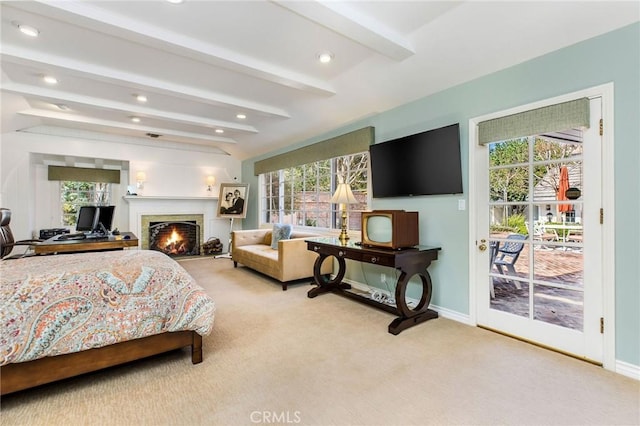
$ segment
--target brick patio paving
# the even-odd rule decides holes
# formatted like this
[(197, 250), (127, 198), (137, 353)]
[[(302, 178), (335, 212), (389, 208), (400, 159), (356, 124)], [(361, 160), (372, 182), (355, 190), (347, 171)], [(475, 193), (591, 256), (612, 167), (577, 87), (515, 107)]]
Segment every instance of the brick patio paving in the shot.
[[(533, 260), (535, 267), (535, 280), (545, 284), (534, 284), (533, 301), (534, 307), (533, 311), (534, 319), (582, 331), (583, 323), (583, 254), (575, 248), (569, 249), (562, 247), (546, 247), (536, 246), (533, 255)], [(525, 281), (520, 281), (522, 289), (517, 289), (513, 283), (499, 277), (492, 277), (494, 285), (495, 296), (490, 303), (491, 308), (527, 317), (529, 313), (529, 284)], [(526, 243), (515, 265), (516, 275), (525, 279), (529, 276), (530, 262), (529, 256), (530, 246)], [(576, 290), (555, 287), (553, 284), (574, 286)], [(494, 266), (492, 273), (498, 273)]]

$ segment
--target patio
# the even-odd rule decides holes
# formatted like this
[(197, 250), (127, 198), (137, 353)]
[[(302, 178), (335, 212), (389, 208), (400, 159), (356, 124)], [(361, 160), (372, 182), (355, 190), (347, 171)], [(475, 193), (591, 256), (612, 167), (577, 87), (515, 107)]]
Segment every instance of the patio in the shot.
[[(533, 318), (537, 320), (577, 330), (583, 330), (583, 294), (581, 290), (583, 284), (583, 256), (580, 250), (557, 246), (553, 248), (541, 246), (536, 246), (533, 255), (533, 260), (535, 267), (534, 279), (550, 285), (534, 284), (533, 299)], [(522, 288), (518, 290), (513, 282), (500, 277), (492, 277), (496, 297), (491, 299), (490, 304), (491, 309), (500, 310), (522, 316), (528, 316), (530, 303), (529, 292), (529, 284), (525, 281), (529, 275), (530, 265), (529, 254), (530, 246), (526, 243), (515, 265), (517, 277), (524, 278), (519, 282)], [(551, 284), (564, 285), (570, 285), (581, 289), (575, 290), (550, 286)], [(492, 272), (497, 273), (496, 269), (492, 266)]]

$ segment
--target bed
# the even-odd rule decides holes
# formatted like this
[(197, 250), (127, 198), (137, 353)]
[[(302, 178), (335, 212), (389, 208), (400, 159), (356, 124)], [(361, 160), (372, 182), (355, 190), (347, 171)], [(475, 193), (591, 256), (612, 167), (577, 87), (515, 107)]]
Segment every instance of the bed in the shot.
[(128, 250), (30, 257), (0, 262), (0, 375), (2, 395), (172, 350), (191, 346), (192, 363), (196, 364), (202, 361), (202, 337), (210, 333), (213, 325), (215, 306), (213, 301), (185, 270), (177, 262), (160, 252), (145, 250)]

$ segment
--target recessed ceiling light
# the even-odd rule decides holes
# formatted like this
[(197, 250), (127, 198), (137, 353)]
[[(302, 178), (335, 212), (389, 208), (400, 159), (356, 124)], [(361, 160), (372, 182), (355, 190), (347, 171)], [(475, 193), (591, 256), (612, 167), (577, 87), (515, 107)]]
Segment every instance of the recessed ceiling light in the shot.
[(142, 120), (139, 117), (133, 116), (132, 115), (131, 120), (133, 122), (138, 123)]
[(39, 34), (39, 30), (35, 27), (23, 24), (17, 21), (12, 21), (11, 24), (15, 27), (19, 29), (22, 33), (31, 37), (37, 37)]
[(334, 57), (334, 55), (330, 52), (324, 52), (317, 55), (318, 60), (322, 63), (328, 63), (332, 61)]
[(143, 103), (148, 101), (147, 97), (144, 95), (135, 95), (137, 100), (138, 101)]
[(244, 114), (240, 113), (235, 116), (239, 119), (246, 119), (246, 115)]
[(39, 34), (39, 30), (36, 28), (28, 25), (20, 24), (18, 26), (19, 29), (22, 33), (31, 37), (37, 37)]
[(219, 134), (225, 133), (224, 132), (224, 130), (222, 129), (216, 129), (215, 132)]
[(165, 0), (168, 2), (174, 4), (179, 4), (183, 3), (184, 0)]
[(48, 84), (57, 84), (58, 82), (58, 80), (54, 77), (53, 76), (49, 76), (45, 75), (44, 77), (43, 75), (43, 80)]

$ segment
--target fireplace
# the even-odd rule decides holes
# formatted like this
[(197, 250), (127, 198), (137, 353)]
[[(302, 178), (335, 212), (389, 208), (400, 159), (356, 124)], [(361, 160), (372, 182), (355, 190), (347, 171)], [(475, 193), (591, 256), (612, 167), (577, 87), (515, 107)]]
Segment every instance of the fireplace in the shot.
[(200, 254), (200, 226), (195, 220), (175, 221), (170, 221), (149, 222), (148, 233), (149, 249), (160, 251), (170, 256), (196, 256)]
[(140, 229), (139, 233), (140, 239), (140, 247), (143, 249), (151, 249), (151, 224), (156, 225), (160, 223), (195, 223), (197, 226), (196, 230), (198, 230), (197, 241), (200, 243), (204, 241), (204, 233), (203, 235), (204, 222), (202, 214), (142, 214), (140, 217)]

